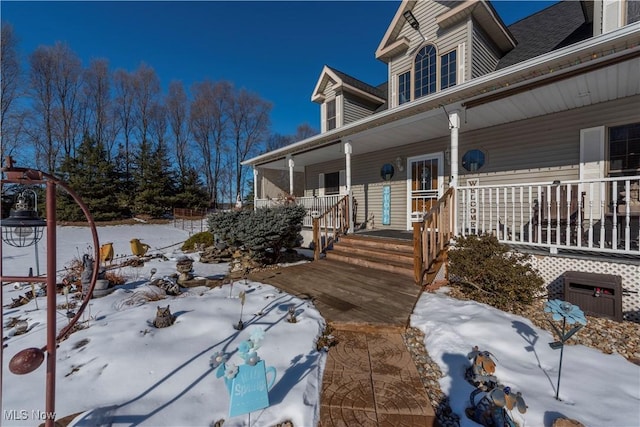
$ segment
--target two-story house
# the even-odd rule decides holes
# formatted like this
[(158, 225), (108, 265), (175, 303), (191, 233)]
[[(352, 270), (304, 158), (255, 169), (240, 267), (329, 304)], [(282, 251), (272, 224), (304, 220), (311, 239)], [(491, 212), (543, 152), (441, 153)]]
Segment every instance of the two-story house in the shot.
[[(329, 66), (324, 66), (310, 99), (320, 105), (321, 134), (245, 161), (254, 168), (256, 207), (284, 194), (292, 194), (301, 203), (320, 213), (341, 200), (348, 200), (350, 231), (362, 227), (391, 230), (411, 230), (446, 194), (453, 198), (452, 234), (495, 233), (501, 241), (542, 253), (537, 259), (549, 282), (557, 281), (566, 269), (622, 275), (624, 288), (637, 291), (640, 285), (640, 2), (622, 0), (562, 1), (507, 27), (489, 1), (402, 1), (374, 55), (388, 65), (386, 83), (374, 86)], [(640, 298), (635, 293), (625, 298), (625, 312), (640, 312)]]

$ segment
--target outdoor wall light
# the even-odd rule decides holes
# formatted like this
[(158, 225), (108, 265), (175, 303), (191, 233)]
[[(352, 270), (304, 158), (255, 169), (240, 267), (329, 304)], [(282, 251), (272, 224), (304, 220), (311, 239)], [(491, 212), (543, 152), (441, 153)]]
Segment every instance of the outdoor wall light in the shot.
[(419, 23), (413, 14), (409, 9), (402, 14), (407, 22), (413, 29), (418, 30), (419, 30)]
[(395, 160), (395, 164), (398, 169), (400, 172), (404, 171), (404, 168), (403, 161), (402, 157), (398, 156)]
[[(9, 217), (0, 221), (2, 229), (2, 240), (9, 245), (16, 247), (27, 247), (35, 244), (43, 237), (43, 228), (47, 225), (46, 221), (40, 218), (37, 213), (37, 196), (34, 190), (25, 190), (18, 194), (16, 203), (14, 209), (11, 209)], [(33, 202), (29, 203), (28, 196), (32, 196)]]

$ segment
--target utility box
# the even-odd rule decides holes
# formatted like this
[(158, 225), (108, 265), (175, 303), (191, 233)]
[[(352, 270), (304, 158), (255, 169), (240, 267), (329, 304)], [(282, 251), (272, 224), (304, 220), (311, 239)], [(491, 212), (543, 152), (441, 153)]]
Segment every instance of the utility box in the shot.
[(568, 271), (564, 273), (564, 297), (566, 301), (579, 306), (585, 314), (596, 316), (609, 318), (618, 321), (623, 321), (622, 306), (622, 281), (621, 276), (572, 271)]

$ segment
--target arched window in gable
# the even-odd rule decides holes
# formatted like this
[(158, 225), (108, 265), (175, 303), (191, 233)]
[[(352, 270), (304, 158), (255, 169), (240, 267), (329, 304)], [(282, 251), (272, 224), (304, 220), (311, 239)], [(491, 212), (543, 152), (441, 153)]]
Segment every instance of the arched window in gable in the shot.
[(426, 45), (419, 50), (415, 58), (415, 62), (414, 99), (436, 92), (437, 74), (437, 61), (436, 50), (433, 45)]

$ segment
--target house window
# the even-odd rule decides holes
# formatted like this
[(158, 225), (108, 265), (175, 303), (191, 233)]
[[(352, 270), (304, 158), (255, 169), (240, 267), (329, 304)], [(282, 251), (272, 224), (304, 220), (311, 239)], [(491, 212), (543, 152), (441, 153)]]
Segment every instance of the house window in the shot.
[(421, 48), (418, 52), (415, 58), (415, 83), (414, 99), (436, 92), (437, 69), (436, 58), (436, 48), (432, 45), (428, 45)]
[(410, 101), (411, 84), (410, 79), (410, 72), (405, 72), (399, 76), (398, 81), (398, 105), (400, 105)]
[(324, 195), (340, 194), (340, 175), (338, 171), (333, 173), (324, 173)]
[(336, 128), (336, 101), (337, 100), (333, 99), (327, 102), (326, 111), (326, 131), (331, 130)]
[(614, 176), (635, 175), (640, 174), (640, 123), (626, 125), (609, 128), (609, 167), (610, 175)]
[(456, 83), (456, 72), (457, 68), (456, 61), (456, 51), (454, 50), (446, 54), (441, 57), (441, 65), (440, 69), (441, 75), (441, 89), (445, 89), (454, 86)]

